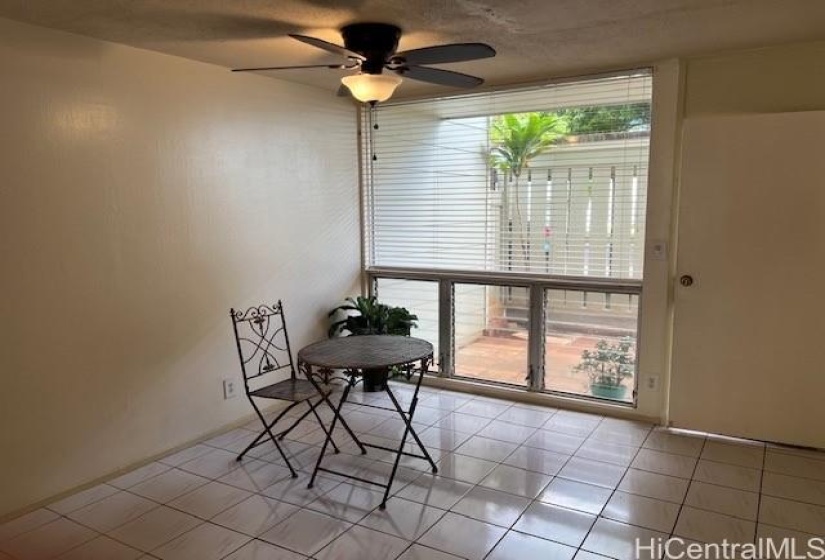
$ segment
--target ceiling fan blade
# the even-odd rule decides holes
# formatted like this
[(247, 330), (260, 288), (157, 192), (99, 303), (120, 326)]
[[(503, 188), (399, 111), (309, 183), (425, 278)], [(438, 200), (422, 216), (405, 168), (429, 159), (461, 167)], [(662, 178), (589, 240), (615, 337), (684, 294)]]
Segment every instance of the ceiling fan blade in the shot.
[(326, 65), (320, 64), (322, 65), (305, 65), (287, 66), (265, 67), (247, 68), (231, 69), (232, 72), (268, 71), (273, 70), (283, 70), (306, 69), (317, 68), (340, 69), (350, 69), (355, 67), (351, 65), (339, 64), (332, 64)]
[(364, 60), (364, 57), (343, 47), (314, 37), (296, 34), (289, 34), (290, 37), (294, 39), (318, 48), (346, 57), (355, 58), (360, 60)]
[(497, 51), (485, 43), (455, 43), (410, 50), (398, 53), (391, 58), (401, 59), (409, 65), (435, 64), (460, 62), (494, 57)]
[(463, 88), (469, 88), (478, 86), (484, 83), (484, 79), (473, 76), (457, 72), (419, 66), (405, 66), (394, 71), (403, 77), (440, 85)]

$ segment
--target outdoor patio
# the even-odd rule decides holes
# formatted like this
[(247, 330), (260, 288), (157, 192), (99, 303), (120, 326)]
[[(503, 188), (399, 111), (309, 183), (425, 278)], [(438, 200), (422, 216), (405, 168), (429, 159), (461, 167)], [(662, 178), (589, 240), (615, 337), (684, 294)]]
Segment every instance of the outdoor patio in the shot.
[[(517, 335), (507, 337), (483, 335), (456, 351), (456, 373), (463, 376), (518, 385), (526, 386), (527, 342), (526, 337)], [(588, 349), (592, 350), (600, 339), (615, 342), (618, 338), (584, 334), (555, 332), (546, 336), (545, 353), (546, 372), (545, 377), (545, 386), (547, 390), (589, 395), (589, 378), (586, 373), (572, 371), (581, 360), (582, 351)], [(632, 380), (628, 380), (628, 387), (632, 386)], [(631, 399), (629, 390), (627, 400)]]

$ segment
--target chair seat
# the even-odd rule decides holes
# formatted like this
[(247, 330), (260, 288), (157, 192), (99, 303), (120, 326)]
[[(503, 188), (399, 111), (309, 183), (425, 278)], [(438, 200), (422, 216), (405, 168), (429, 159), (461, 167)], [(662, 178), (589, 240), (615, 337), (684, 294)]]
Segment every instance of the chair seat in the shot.
[(288, 379), (261, 388), (250, 392), (250, 396), (265, 398), (278, 399), (287, 401), (298, 402), (314, 397), (319, 396), (319, 394), (315, 387), (309, 381), (302, 379)]

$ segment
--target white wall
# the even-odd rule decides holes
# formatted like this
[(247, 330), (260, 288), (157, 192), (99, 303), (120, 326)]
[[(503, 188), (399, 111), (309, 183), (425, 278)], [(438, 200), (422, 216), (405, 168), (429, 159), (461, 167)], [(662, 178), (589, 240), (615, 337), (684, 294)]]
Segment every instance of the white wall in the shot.
[(283, 297), (295, 347), (323, 335), (326, 311), (357, 286), (359, 269), (356, 123), (354, 107), (326, 91), (252, 75), (230, 74), (226, 69), (6, 21), (0, 19), (0, 104), (4, 113), (0, 141), (0, 262), (4, 263), (0, 284), (0, 369), (4, 383), (0, 396), (0, 517), (200, 437), (250, 413), (245, 399), (222, 400), (221, 378), (239, 376), (227, 310)]

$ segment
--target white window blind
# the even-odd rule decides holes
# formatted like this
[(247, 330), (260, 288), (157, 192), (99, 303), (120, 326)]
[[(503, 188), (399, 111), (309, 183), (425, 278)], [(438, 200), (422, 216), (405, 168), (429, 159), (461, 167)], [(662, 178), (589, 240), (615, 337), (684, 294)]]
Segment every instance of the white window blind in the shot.
[(364, 115), (365, 238), (369, 266), (549, 274), (571, 276), (636, 279), (642, 276), (650, 124), (651, 76), (647, 69), (609, 76), (514, 90), (379, 105)]

